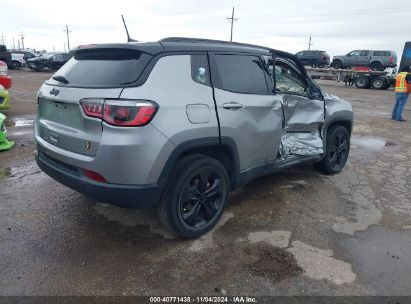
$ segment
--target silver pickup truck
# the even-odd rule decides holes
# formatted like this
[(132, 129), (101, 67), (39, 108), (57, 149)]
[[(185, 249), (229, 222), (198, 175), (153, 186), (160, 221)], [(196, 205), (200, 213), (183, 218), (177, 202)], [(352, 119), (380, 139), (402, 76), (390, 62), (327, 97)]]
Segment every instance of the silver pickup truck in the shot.
[(382, 50), (354, 50), (345, 55), (334, 56), (331, 66), (336, 69), (348, 67), (361, 66), (367, 66), (374, 70), (383, 70), (388, 67), (396, 67), (397, 63), (397, 56), (394, 51)]

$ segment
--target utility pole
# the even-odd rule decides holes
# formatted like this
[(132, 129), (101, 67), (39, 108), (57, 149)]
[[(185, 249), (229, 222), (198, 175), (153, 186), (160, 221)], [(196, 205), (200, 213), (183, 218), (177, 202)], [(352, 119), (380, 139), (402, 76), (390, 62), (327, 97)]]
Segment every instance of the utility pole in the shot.
[(70, 46), (69, 37), (69, 33), (71, 33), (71, 31), (69, 31), (68, 25), (66, 25), (66, 29), (62, 30), (66, 32), (67, 40), (67, 47), (70, 52)]
[(20, 37), (21, 37), (21, 38), (22, 49), (26, 48), (24, 46), (24, 38), (25, 36), (22, 30)]
[(310, 35), (308, 45), (308, 50), (310, 50), (312, 45), (314, 44), (312, 43), (311, 42), (312, 38)]
[(230, 17), (225, 18), (231, 23), (231, 29), (230, 40), (232, 43), (233, 33), (233, 26), (234, 22), (235, 22), (239, 19), (235, 18), (234, 17), (235, 13), (235, 9), (233, 5), (232, 14), (232, 16)]

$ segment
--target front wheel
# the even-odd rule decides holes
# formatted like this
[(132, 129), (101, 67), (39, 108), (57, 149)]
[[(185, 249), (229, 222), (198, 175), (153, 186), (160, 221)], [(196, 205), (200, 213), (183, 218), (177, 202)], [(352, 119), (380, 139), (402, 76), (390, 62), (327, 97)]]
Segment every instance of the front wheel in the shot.
[(320, 171), (325, 174), (335, 174), (341, 171), (345, 165), (348, 158), (350, 146), (350, 136), (348, 130), (343, 126), (336, 126), (330, 129), (329, 129), (327, 133), (326, 146), (323, 159), (319, 162), (313, 165)]
[(203, 155), (193, 155), (182, 158), (177, 164), (170, 176), (169, 182), (163, 194), (158, 207), (159, 218), (164, 226), (173, 230), (177, 235), (188, 238), (197, 237), (202, 235), (211, 230), (218, 221), (222, 214), (229, 195), (229, 180), (227, 171), (221, 163), (214, 159)]

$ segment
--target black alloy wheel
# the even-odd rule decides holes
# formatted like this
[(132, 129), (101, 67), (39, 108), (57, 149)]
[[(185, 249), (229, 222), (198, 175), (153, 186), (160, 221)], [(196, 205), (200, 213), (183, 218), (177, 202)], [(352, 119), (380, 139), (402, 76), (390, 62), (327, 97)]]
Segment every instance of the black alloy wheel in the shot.
[(199, 228), (205, 225), (214, 219), (218, 212), (224, 204), (223, 200), (224, 196), (224, 185), (223, 178), (220, 173), (215, 170), (211, 167), (205, 167), (197, 170), (187, 179), (183, 188), (181, 191), (179, 200), (180, 212), (182, 219), (187, 225), (193, 228)]
[(332, 141), (332, 143), (330, 146), (330, 150), (328, 154), (329, 159), (332, 169), (336, 171), (340, 171), (343, 167), (348, 157), (348, 139), (343, 132), (341, 132), (336, 134)]
[(339, 125), (331, 127), (327, 132), (326, 144), (324, 154), (322, 159), (320, 162), (314, 163), (315, 168), (321, 172), (325, 174), (335, 174), (341, 171), (344, 167), (348, 159), (350, 147), (350, 135), (346, 127)]
[(202, 235), (211, 230), (218, 221), (222, 214), (229, 195), (230, 189), (229, 175), (225, 167), (216, 159), (200, 154), (194, 154), (186, 156), (179, 160), (169, 178), (166, 188), (161, 197), (158, 207), (158, 214), (161, 221), (164, 226), (172, 230), (178, 235), (187, 238), (197, 237)]

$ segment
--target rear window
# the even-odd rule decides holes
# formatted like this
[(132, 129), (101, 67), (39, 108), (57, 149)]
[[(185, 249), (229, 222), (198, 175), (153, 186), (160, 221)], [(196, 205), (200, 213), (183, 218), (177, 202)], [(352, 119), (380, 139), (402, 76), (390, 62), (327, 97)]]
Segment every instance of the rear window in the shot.
[(149, 60), (153, 56), (135, 50), (121, 49), (83, 49), (75, 52), (74, 57), (67, 62), (54, 76), (63, 76), (68, 82), (67, 86), (94, 86), (99, 87), (122, 86), (135, 82), (142, 73)]

